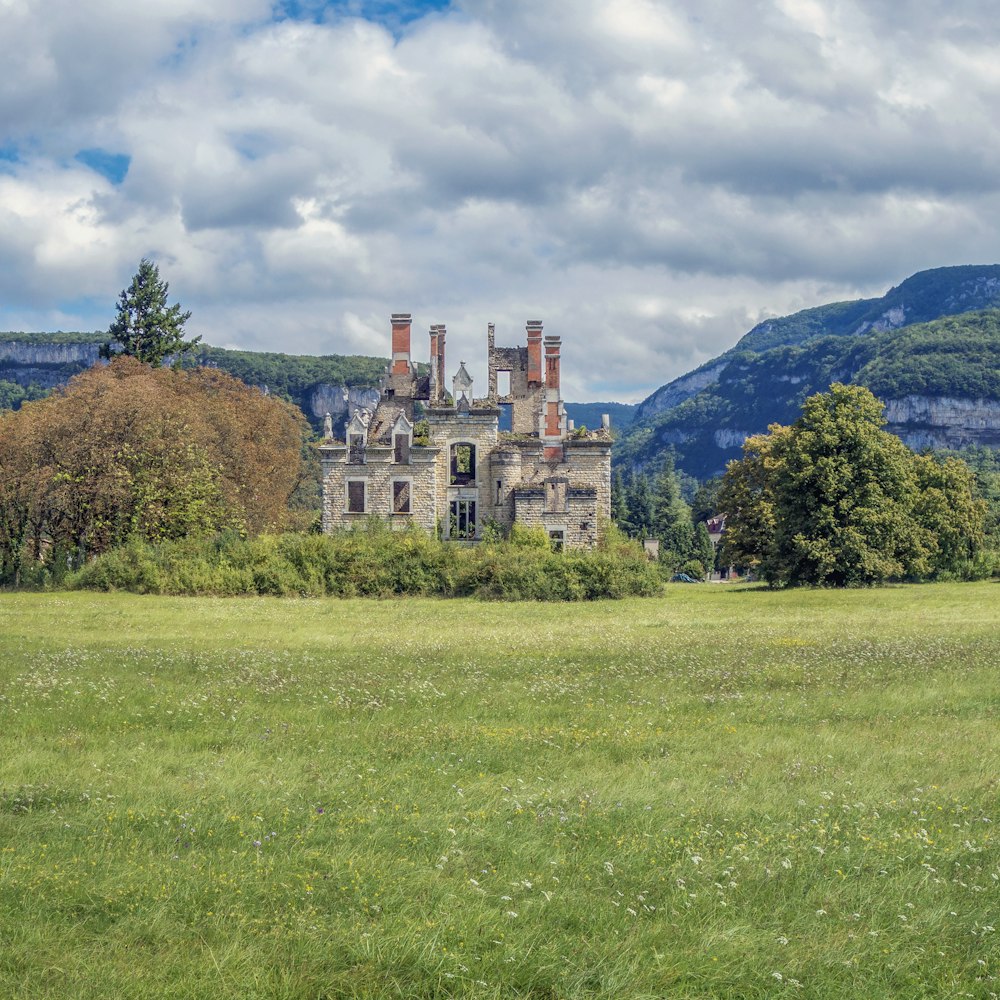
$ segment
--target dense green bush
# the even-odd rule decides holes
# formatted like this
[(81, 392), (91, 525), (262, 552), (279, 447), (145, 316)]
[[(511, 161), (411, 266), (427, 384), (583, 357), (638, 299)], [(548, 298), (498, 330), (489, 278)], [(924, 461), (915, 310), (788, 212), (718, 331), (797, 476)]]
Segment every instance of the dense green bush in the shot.
[(961, 579), (989, 572), (989, 560), (979, 556), (985, 550), (987, 505), (980, 497), (973, 472), (960, 459), (915, 455), (897, 437), (884, 431), (883, 404), (866, 388), (833, 383), (829, 391), (806, 399), (800, 418), (790, 426), (772, 425), (769, 434), (748, 438), (742, 461), (730, 463), (719, 493), (719, 505), (727, 514), (722, 556), (732, 564), (749, 568), (773, 585), (865, 586), (895, 580)]
[(439, 542), (419, 530), (393, 531), (375, 520), (362, 528), (330, 535), (288, 534), (244, 538), (232, 531), (207, 539), (191, 539), (150, 544), (133, 541), (98, 558), (66, 577), (65, 584), (70, 588), (180, 595), (243, 595), (368, 597), (415, 596), (471, 596), (494, 600), (568, 601), (655, 595), (660, 589), (660, 578), (639, 547), (611, 528), (603, 545), (592, 551), (553, 552), (550, 548), (526, 544), (523, 535), (515, 543), (499, 542), (471, 547)]

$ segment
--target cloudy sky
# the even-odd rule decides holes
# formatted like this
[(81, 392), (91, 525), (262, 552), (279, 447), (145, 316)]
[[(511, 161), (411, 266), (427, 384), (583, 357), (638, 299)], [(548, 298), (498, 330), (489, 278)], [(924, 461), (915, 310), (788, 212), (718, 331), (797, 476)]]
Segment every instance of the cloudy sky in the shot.
[(724, 349), (761, 318), (833, 300), (881, 293), (916, 270), (945, 264), (1000, 262), (1000, 66), (995, 3), (977, 0), (344, 0), (0, 0), (0, 330), (106, 329), (118, 294), (144, 255), (156, 259), (176, 301), (195, 312), (188, 329), (215, 345), (303, 353), (389, 354), (389, 313), (413, 312), (415, 358), (425, 359), (427, 326), (443, 321), (449, 330), (449, 368), (465, 359), (482, 387), (485, 323), (496, 321), (499, 343), (521, 343), (528, 317), (563, 337), (565, 395), (572, 399), (635, 399)]

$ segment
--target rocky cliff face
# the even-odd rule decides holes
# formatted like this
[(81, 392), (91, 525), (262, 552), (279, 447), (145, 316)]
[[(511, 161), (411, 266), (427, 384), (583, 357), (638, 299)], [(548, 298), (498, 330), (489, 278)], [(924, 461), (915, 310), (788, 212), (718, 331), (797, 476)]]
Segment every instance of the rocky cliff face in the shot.
[(648, 397), (637, 407), (633, 422), (638, 423), (656, 414), (671, 408), (695, 396), (698, 392), (714, 383), (726, 365), (727, 361), (719, 361), (696, 370), (677, 379), (663, 386)]
[(99, 359), (99, 343), (81, 342), (40, 344), (16, 341), (0, 341), (0, 379), (17, 383), (25, 387), (33, 385), (46, 389), (51, 389), (66, 382), (69, 378), (91, 366)]
[(968, 399), (912, 395), (900, 399), (886, 400), (887, 429), (896, 434), (910, 447), (916, 450), (927, 448), (959, 449), (975, 445), (1000, 449), (1000, 402), (986, 399)]
[(334, 426), (342, 431), (346, 424), (358, 409), (366, 408), (373, 410), (377, 407), (381, 394), (377, 388), (338, 385), (318, 384), (312, 390), (307, 399), (307, 417), (321, 421), (327, 412), (331, 414)]
[(0, 365), (28, 366), (77, 364), (87, 368), (98, 360), (100, 344), (94, 343), (64, 343), (38, 344), (15, 341), (0, 342)]

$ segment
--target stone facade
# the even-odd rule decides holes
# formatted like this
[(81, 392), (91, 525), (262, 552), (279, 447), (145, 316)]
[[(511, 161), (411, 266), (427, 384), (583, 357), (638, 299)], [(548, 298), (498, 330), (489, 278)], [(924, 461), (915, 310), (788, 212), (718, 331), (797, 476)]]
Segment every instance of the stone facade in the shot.
[[(350, 418), (343, 443), (329, 438), (320, 446), (323, 472), (323, 529), (330, 532), (375, 515), (398, 527), (413, 523), (448, 540), (471, 542), (480, 539), (487, 524), (505, 531), (515, 524), (543, 527), (556, 547), (589, 547), (596, 544), (611, 512), (610, 469), (611, 438), (606, 426), (597, 432), (574, 432), (567, 421), (559, 390), (560, 338), (542, 336), (542, 323), (532, 320), (526, 325), (528, 347), (496, 347), (494, 325), (488, 327), (488, 386), (486, 398), (475, 399), (471, 379), (462, 364), (451, 382), (452, 394), (445, 391), (445, 326), (430, 328), (430, 375), (418, 376), (410, 360), (410, 315), (392, 315), (393, 358), (374, 410), (359, 410)], [(414, 440), (416, 421), (426, 421), (426, 434)]]

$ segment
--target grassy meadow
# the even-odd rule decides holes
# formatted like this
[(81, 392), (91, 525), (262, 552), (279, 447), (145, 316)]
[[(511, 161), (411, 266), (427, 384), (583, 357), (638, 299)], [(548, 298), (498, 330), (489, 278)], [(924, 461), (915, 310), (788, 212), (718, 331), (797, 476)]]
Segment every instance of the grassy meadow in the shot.
[(663, 598), (573, 605), (485, 603), (467, 600), (193, 599), (80, 593), (0, 594), (0, 997), (311, 998), (358, 997), (993, 997), (1000, 971), (1000, 584), (986, 583), (837, 592), (670, 586)]

